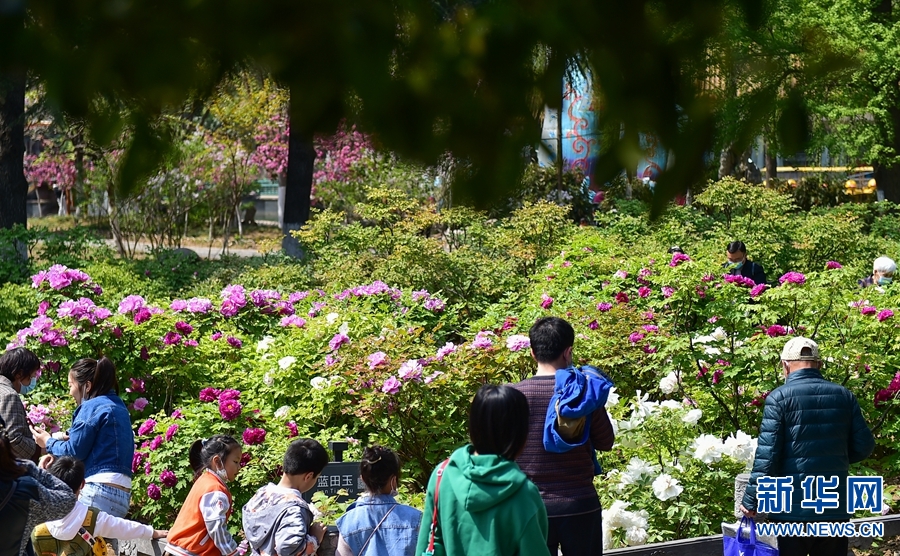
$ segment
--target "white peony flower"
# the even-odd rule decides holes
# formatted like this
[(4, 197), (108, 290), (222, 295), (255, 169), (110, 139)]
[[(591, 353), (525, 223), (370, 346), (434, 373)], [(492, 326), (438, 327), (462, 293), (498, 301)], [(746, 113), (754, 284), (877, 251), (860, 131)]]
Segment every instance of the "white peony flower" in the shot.
[(694, 440), (689, 448), (689, 450), (695, 458), (708, 464), (717, 461), (721, 460), (723, 446), (721, 441), (718, 437), (708, 434), (704, 434)]
[(613, 539), (612, 538), (612, 529), (608, 526), (607, 521), (604, 514), (604, 518), (602, 523), (603, 543), (603, 549), (608, 550), (612, 548)]
[(659, 472), (659, 466), (647, 462), (638, 457), (632, 457), (626, 467), (626, 473), (636, 478), (635, 482), (646, 476), (652, 476)]
[(291, 366), (292, 364), (296, 362), (296, 358), (292, 356), (286, 356), (282, 358), (278, 361), (279, 367), (283, 370), (285, 370)]
[(648, 536), (646, 529), (635, 527), (630, 527), (626, 529), (625, 541), (628, 546), (636, 546), (645, 544)]
[(266, 335), (263, 339), (259, 340), (257, 344), (257, 352), (266, 352), (275, 341), (273, 337)]
[(333, 312), (326, 314), (326, 321), (328, 325), (334, 324), (334, 322), (336, 322), (340, 316), (338, 313)]
[(736, 460), (747, 464), (751, 464), (755, 455), (757, 441), (749, 435), (739, 430), (737, 432), (729, 436), (723, 443), (722, 453), (731, 457)]
[(278, 408), (275, 412), (274, 416), (278, 419), (283, 419), (287, 417), (289, 413), (291, 408), (286, 405)]
[(612, 430), (613, 430), (614, 436), (618, 436), (619, 433), (618, 422), (617, 420), (611, 417), (609, 417), (610, 422)]
[(659, 384), (659, 388), (662, 393), (667, 394), (672, 394), (677, 390), (679, 381), (678, 380), (678, 376), (673, 370), (660, 380)]
[(724, 329), (720, 326), (715, 329), (711, 334), (712, 338), (716, 340), (725, 340), (728, 336)]
[(673, 400), (665, 400), (659, 404), (660, 408), (664, 408), (672, 410), (680, 410), (684, 408), (683, 403)]
[(329, 384), (329, 380), (325, 377), (317, 376), (310, 380), (310, 384), (313, 389), (323, 389)]
[(623, 521), (624, 514), (629, 513), (627, 510), (631, 503), (620, 500), (615, 500), (610, 506), (609, 508), (603, 511), (603, 523), (612, 529), (624, 527), (627, 520)]
[(274, 377), (268, 372), (266, 372), (263, 377), (263, 381), (266, 386), (272, 386), (274, 383)]
[(619, 402), (620, 396), (616, 391), (616, 387), (610, 387), (608, 398), (605, 405), (606, 409), (616, 406)]
[(682, 417), (682, 421), (688, 424), (692, 425), (696, 425), (699, 421), (702, 416), (702, 409), (693, 409), (688, 411), (686, 415)]
[(678, 496), (684, 489), (675, 478), (668, 474), (664, 473), (658, 476), (652, 483), (652, 488), (655, 496), (661, 501), (665, 501)]
[(349, 323), (345, 322), (339, 327), (339, 333), (346, 335), (349, 335)]

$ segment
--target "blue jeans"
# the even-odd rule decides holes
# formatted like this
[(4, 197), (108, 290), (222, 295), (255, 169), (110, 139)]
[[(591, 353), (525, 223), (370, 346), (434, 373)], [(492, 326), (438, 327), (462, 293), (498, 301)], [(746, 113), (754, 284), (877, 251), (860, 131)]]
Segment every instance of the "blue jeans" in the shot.
[(79, 495), (79, 501), (88, 506), (94, 507), (116, 517), (124, 518), (128, 514), (131, 496), (129, 492), (101, 483), (87, 483)]

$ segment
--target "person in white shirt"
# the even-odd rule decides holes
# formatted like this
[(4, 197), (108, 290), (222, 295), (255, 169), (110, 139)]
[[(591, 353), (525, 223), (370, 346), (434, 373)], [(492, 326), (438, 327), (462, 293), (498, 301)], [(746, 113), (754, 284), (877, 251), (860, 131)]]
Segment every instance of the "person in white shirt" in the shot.
[[(97, 538), (122, 540), (153, 539), (165, 538), (169, 532), (165, 530), (154, 530), (151, 526), (113, 516), (96, 508), (90, 507), (79, 501), (68, 515), (61, 519), (44, 523), (35, 528), (31, 536), (36, 554), (91, 554), (93, 543), (98, 542)], [(42, 460), (42, 466), (48, 466), (48, 472), (68, 485), (77, 496), (85, 484), (85, 467), (82, 461), (69, 456), (63, 456), (58, 458), (46, 457)]]

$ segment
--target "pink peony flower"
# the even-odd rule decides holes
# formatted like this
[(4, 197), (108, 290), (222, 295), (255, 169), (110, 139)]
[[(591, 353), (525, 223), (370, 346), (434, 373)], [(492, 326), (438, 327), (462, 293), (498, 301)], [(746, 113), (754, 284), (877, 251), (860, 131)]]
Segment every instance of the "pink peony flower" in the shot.
[(165, 440), (167, 441), (171, 441), (174, 436), (177, 432), (179, 427), (177, 424), (171, 424), (167, 429), (165, 435)]
[(147, 488), (147, 494), (150, 499), (155, 500), (159, 500), (162, 494), (159, 486), (152, 482)]
[(635, 344), (643, 340), (645, 336), (644, 334), (636, 332), (633, 333), (629, 335), (629, 342), (633, 344)]
[(298, 436), (298, 428), (295, 422), (293, 421), (289, 421), (291, 422), (286, 423), (286, 425), (289, 430), (289, 438), (293, 438)]
[(280, 322), (280, 326), (283, 327), (294, 326), (300, 328), (304, 327), (307, 321), (301, 317), (297, 316), (287, 316), (282, 318)]
[(188, 339), (184, 340), (184, 345), (190, 347), (196, 347), (200, 344), (197, 340), (193, 339)]
[(625, 271), (620, 269), (614, 273), (614, 277), (617, 278), (622, 279), (626, 279), (628, 275), (629, 274)]
[(400, 367), (398, 371), (398, 377), (405, 381), (420, 380), (422, 376), (423, 366), (419, 360), (406, 360)]
[(458, 347), (452, 342), (447, 342), (443, 347), (438, 350), (435, 356), (437, 360), (442, 361), (444, 357), (454, 352)]
[(187, 335), (193, 332), (193, 326), (186, 322), (182, 321), (178, 321), (175, 325), (176, 331), (182, 334)]
[(118, 310), (119, 314), (130, 314), (142, 308), (146, 307), (146, 302), (142, 296), (136, 295), (129, 295), (120, 302), (118, 306)]
[(133, 404), (134, 409), (139, 412), (144, 410), (149, 403), (146, 398), (140, 397), (135, 400)]
[(878, 313), (877, 317), (876, 317), (879, 322), (882, 322), (894, 316), (894, 314), (892, 310), (888, 309), (884, 309)]
[(242, 346), (242, 341), (239, 339), (233, 336), (228, 336), (226, 340), (228, 344), (232, 347), (236, 349), (240, 349)]
[(259, 428), (246, 428), (242, 435), (243, 443), (249, 445), (258, 445), (264, 442), (267, 434), (266, 430)]
[(652, 291), (649, 287), (643, 286), (638, 289), (638, 293), (639, 297), (644, 298), (648, 297), (652, 292)]
[(792, 283), (800, 285), (804, 284), (806, 280), (805, 276), (801, 273), (792, 271), (785, 274), (778, 280), (782, 284), (788, 283)]
[(383, 393), (390, 394), (392, 395), (398, 393), (402, 386), (402, 384), (395, 376), (389, 376), (384, 382), (381, 389)]
[(159, 448), (159, 447), (164, 441), (162, 436), (161, 435), (157, 435), (154, 439), (150, 441), (149, 445), (149, 449), (150, 451), (154, 451)]
[(843, 268), (841, 264), (839, 262), (835, 261), (831, 260), (833, 261), (828, 261), (826, 264), (826, 269), (829, 270), (839, 269)]
[(213, 341), (217, 341), (222, 338), (223, 334), (221, 332), (217, 331), (211, 335), (211, 340)]
[(160, 475), (160, 482), (165, 486), (170, 488), (174, 487), (177, 483), (177, 478), (174, 472), (170, 470), (164, 470)]
[(157, 423), (154, 419), (148, 419), (138, 428), (138, 435), (143, 436), (153, 431)]
[(379, 366), (387, 363), (388, 359), (387, 354), (381, 351), (379, 351), (369, 355), (367, 358), (368, 365), (370, 369), (374, 369)]
[(664, 297), (667, 298), (671, 297), (674, 293), (675, 292), (674, 288), (673, 288), (669, 286), (663, 286), (661, 289)]
[(718, 383), (723, 379), (724, 373), (722, 370), (718, 369), (714, 371), (712, 381), (713, 385)]
[(180, 344), (182, 339), (181, 335), (175, 332), (170, 331), (165, 334), (163, 339), (163, 343), (168, 346), (176, 345)]
[(627, 304), (630, 300), (628, 295), (624, 292), (618, 292), (615, 297), (615, 301), (620, 304)]
[(788, 333), (787, 329), (781, 325), (776, 324), (767, 328), (765, 332), (768, 336), (773, 338), (783, 336)]
[(207, 402), (212, 402), (218, 400), (221, 392), (221, 390), (212, 387), (202, 388), (199, 394), (200, 401)]
[(508, 349), (515, 352), (521, 350), (530, 348), (530, 338), (527, 336), (518, 334), (516, 335), (512, 335), (507, 338), (506, 343)]
[(350, 340), (348, 336), (342, 333), (338, 333), (333, 336), (329, 343), (329, 348), (333, 351), (339, 349), (341, 346), (350, 342)]
[(869, 305), (865, 305), (861, 307), (860, 308), (860, 312), (861, 314), (866, 316), (871, 315), (876, 313), (877, 311), (876, 307)]
[(181, 300), (177, 299), (171, 302), (169, 307), (171, 311), (176, 312), (180, 312), (186, 309), (189, 303), (185, 300)]
[(671, 267), (677, 267), (680, 263), (689, 261), (691, 260), (689, 256), (683, 253), (675, 252), (677, 253), (673, 253), (671, 260), (668, 265)]
[(493, 343), (490, 337), (494, 335), (492, 332), (483, 330), (478, 333), (475, 338), (470, 345), (470, 349), (485, 349), (493, 347)]
[(597, 304), (597, 310), (602, 312), (606, 312), (610, 310), (614, 306), (610, 303), (604, 302)]
[(546, 294), (542, 294), (540, 306), (544, 309), (548, 309), (552, 306), (554, 301), (553, 298)]
[(642, 327), (646, 332), (650, 333), (654, 333), (658, 332), (659, 328), (657, 325), (656, 325), (648, 324), (650, 325), (643, 325)]
[(758, 296), (764, 292), (767, 288), (767, 284), (758, 284), (751, 289), (750, 293), (750, 297), (754, 298)]
[(241, 392), (235, 389), (226, 389), (221, 392), (219, 396), (219, 400), (236, 400), (240, 399)]
[(241, 403), (235, 399), (229, 399), (227, 400), (220, 400), (219, 405), (219, 411), (222, 418), (226, 421), (231, 421), (240, 416), (242, 409)]

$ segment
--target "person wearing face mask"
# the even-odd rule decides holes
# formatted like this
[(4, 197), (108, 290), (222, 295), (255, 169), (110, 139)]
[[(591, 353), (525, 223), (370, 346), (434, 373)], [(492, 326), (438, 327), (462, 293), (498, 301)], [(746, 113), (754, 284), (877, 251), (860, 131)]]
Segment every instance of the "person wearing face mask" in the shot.
[(7, 352), (0, 357), (0, 415), (6, 423), (7, 433), (14, 456), (19, 459), (37, 462), (41, 449), (35, 441), (29, 428), (26, 412), (20, 396), (30, 393), (36, 386), (41, 363), (34, 353), (23, 347), (18, 347)]
[(132, 461), (134, 453), (134, 436), (128, 410), (118, 394), (119, 390), (114, 363), (104, 356), (99, 360), (85, 358), (75, 363), (68, 374), (70, 393), (77, 404), (67, 440), (52, 438), (47, 431), (32, 427), (31, 431), (38, 445), (45, 448), (50, 456), (70, 456), (83, 461), (85, 466), (86, 484), (79, 496), (79, 501), (116, 517), (124, 518), (129, 510), (131, 495)]
[(879, 286), (883, 287), (892, 283), (893, 277), (897, 269), (896, 263), (891, 259), (887, 257), (878, 257), (873, 264), (873, 273), (865, 278), (858, 281), (859, 288), (864, 288), (872, 286)]
[[(791, 522), (847, 522), (852, 514), (846, 511), (847, 498), (841, 493), (838, 508), (803, 508), (804, 493), (803, 482), (806, 477), (838, 477), (838, 486), (831, 492), (846, 493), (849, 465), (866, 459), (874, 449), (874, 438), (862, 414), (856, 398), (848, 389), (823, 377), (818, 345), (808, 338), (796, 337), (786, 343), (781, 354), (785, 383), (772, 391), (766, 398), (752, 472), (741, 506), (742, 513), (753, 518), (757, 510), (757, 485), (761, 477), (790, 477), (793, 488), (790, 508), (787, 512), (769, 514), (770, 521)], [(848, 552), (848, 537), (777, 537), (780, 556), (845, 556)]]
[(349, 507), (346, 514), (337, 520), (337, 526), (340, 533), (336, 556), (414, 556), (423, 512), (395, 501), (400, 473), (400, 459), (391, 449), (376, 445), (365, 449), (360, 465), (360, 475), (366, 486), (366, 494)]
[(766, 275), (762, 265), (748, 259), (746, 245), (740, 241), (732, 241), (726, 248), (726, 262), (722, 264), (727, 274), (738, 276), (739, 275), (752, 280), (758, 285), (766, 283)]

